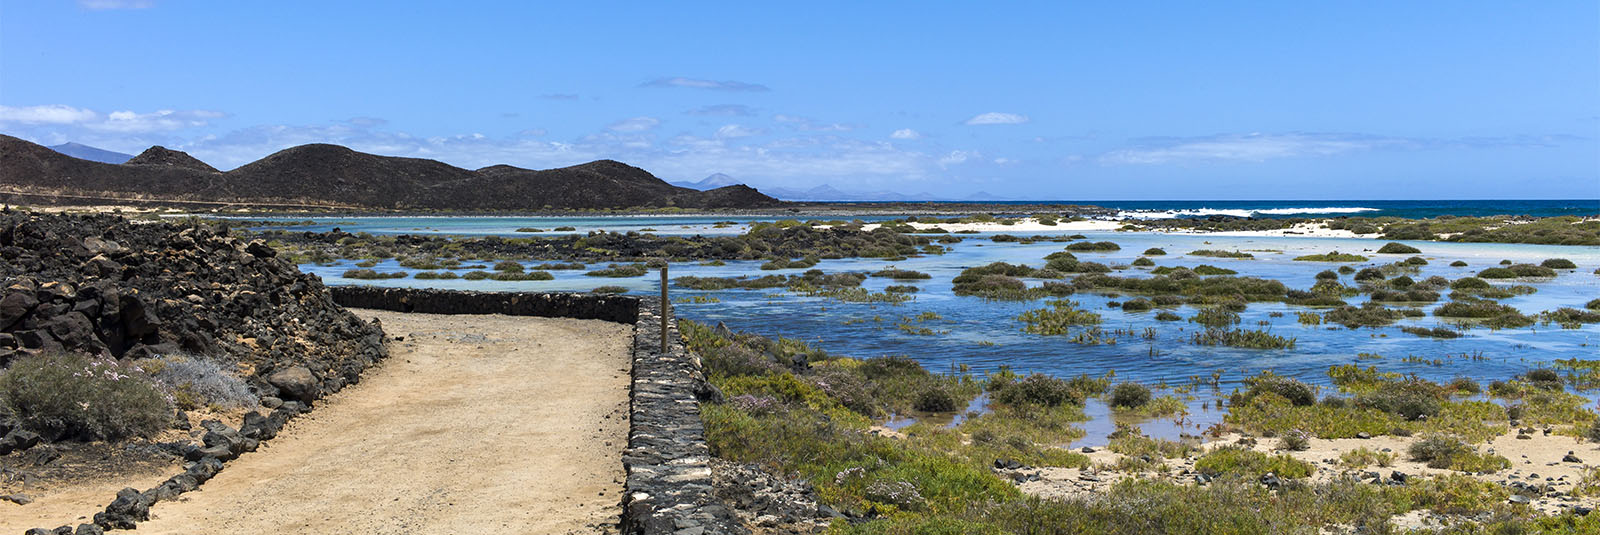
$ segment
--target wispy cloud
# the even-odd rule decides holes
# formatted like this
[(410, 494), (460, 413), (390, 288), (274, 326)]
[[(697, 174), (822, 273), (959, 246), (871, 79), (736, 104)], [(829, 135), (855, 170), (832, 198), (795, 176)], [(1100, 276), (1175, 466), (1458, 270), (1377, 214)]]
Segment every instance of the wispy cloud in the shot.
[(1030, 121), (1029, 117), (1020, 114), (996, 112), (987, 112), (975, 116), (965, 121), (964, 124), (969, 125), (990, 125), (1013, 124), (1022, 124)]
[(736, 124), (729, 124), (719, 128), (715, 135), (717, 138), (726, 139), (730, 139), (754, 136), (764, 133), (764, 130), (751, 128)]
[(99, 114), (91, 110), (62, 105), (48, 105), (17, 107), (0, 105), (0, 123), (43, 124), (70, 124), (90, 122), (99, 119)]
[(783, 114), (775, 114), (772, 119), (776, 122), (786, 124), (794, 128), (802, 131), (817, 132), (842, 132), (854, 130), (857, 126), (843, 123), (830, 123), (820, 122), (810, 118)]
[(660, 124), (659, 120), (655, 118), (646, 116), (640, 116), (619, 121), (608, 126), (608, 129), (617, 132), (641, 132), (651, 130)]
[(908, 129), (902, 129), (896, 130), (890, 134), (890, 138), (904, 140), (918, 139), (922, 137), (922, 134), (916, 130), (907, 128)]
[(970, 159), (983, 157), (979, 152), (973, 151), (953, 150), (941, 157), (937, 160), (937, 164), (942, 168), (965, 163)]
[(1124, 164), (1143, 165), (1194, 162), (1262, 162), (1274, 159), (1329, 156), (1344, 153), (1382, 148), (1420, 147), (1424, 144), (1412, 139), (1345, 133), (1299, 133), (1271, 134), (1252, 133), (1248, 134), (1229, 134), (1192, 138), (1154, 138), (1145, 140), (1138, 146), (1109, 152), (1099, 157), (1100, 163), (1113, 165)]
[(730, 91), (753, 92), (762, 92), (770, 90), (766, 85), (731, 80), (719, 81), (682, 77), (657, 78), (639, 85), (640, 87), (663, 88), (686, 88)]
[(705, 106), (684, 112), (689, 115), (704, 116), (753, 116), (757, 115), (757, 111), (749, 106), (734, 104), (721, 104)]
[(153, 0), (78, 0), (79, 6), (85, 9), (94, 10), (135, 9), (146, 9), (154, 6)]
[(67, 126), (102, 132), (112, 132), (133, 134), (171, 131), (206, 126), (210, 121), (227, 116), (221, 112), (206, 110), (161, 110), (145, 113), (130, 111), (114, 111), (107, 113), (64, 105), (41, 105), (20, 107), (0, 106), (0, 126), (27, 125)]

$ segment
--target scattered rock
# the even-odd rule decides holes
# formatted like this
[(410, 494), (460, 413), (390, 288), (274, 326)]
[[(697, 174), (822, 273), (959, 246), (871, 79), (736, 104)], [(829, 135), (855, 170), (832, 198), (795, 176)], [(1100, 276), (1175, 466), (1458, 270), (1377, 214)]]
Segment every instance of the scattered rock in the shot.
[(33, 502), (33, 499), (29, 495), (20, 493), (11, 494), (0, 496), (0, 500), (8, 501), (20, 505), (27, 505)]

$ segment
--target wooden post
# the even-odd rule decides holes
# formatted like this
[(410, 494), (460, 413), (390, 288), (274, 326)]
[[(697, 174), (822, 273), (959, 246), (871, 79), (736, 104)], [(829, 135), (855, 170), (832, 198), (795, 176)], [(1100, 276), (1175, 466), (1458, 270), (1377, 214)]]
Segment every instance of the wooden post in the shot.
[(668, 294), (668, 269), (665, 265), (660, 269), (661, 316), (660, 351), (665, 354), (668, 350), (668, 317), (671, 305)]

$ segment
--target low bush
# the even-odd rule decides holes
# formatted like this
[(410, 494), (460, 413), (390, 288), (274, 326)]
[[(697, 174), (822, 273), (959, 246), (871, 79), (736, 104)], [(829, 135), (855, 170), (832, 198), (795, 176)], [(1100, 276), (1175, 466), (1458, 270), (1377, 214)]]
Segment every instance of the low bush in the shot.
[(222, 369), (216, 362), (184, 355), (167, 355), (139, 363), (158, 386), (171, 395), (173, 401), (180, 409), (189, 410), (213, 406), (229, 408), (251, 408), (256, 406), (258, 400), (243, 381)]
[(1189, 252), (1188, 255), (1193, 256), (1198, 256), (1241, 259), (1254, 259), (1253, 254), (1239, 251), (1231, 251), (1203, 249)]
[(1309, 477), (1316, 469), (1308, 463), (1295, 459), (1287, 454), (1271, 455), (1238, 446), (1228, 445), (1215, 448), (1195, 461), (1195, 470), (1210, 477), (1219, 477), (1229, 475), (1255, 480), (1269, 473), (1285, 478), (1295, 479)]
[(1072, 388), (1067, 381), (1042, 374), (1035, 373), (1018, 380), (1004, 384), (990, 396), (999, 403), (1013, 406), (1032, 405), (1054, 407), (1067, 404), (1082, 405), (1085, 397), (1082, 393)]
[(643, 264), (630, 264), (626, 265), (618, 264), (610, 264), (607, 268), (586, 272), (585, 276), (599, 277), (622, 278), (637, 277), (642, 276), (648, 273), (648, 268)]
[(1099, 242), (1079, 242), (1070, 244), (1065, 248), (1069, 251), (1116, 251), (1120, 250), (1120, 246), (1114, 242), (1104, 241)]
[(151, 436), (167, 427), (172, 415), (168, 400), (141, 368), (123, 365), (114, 360), (67, 353), (49, 353), (18, 358), (0, 376), (0, 403), (26, 427), (50, 438), (72, 438), (88, 440), (115, 440), (131, 437)]
[(1047, 335), (1058, 335), (1067, 334), (1071, 327), (1098, 325), (1101, 321), (1101, 316), (1078, 308), (1079, 304), (1075, 301), (1060, 299), (1048, 302), (1050, 308), (1030, 310), (1018, 316), (1017, 320), (1024, 323), (1023, 331), (1034, 334)]
[(1414, 247), (1396, 242), (1390, 242), (1378, 249), (1376, 253), (1385, 254), (1416, 254), (1422, 252)]
[(1143, 298), (1137, 298), (1121, 303), (1121, 309), (1125, 312), (1145, 312), (1150, 310), (1155, 306), (1151, 300)]
[(1264, 372), (1256, 376), (1245, 379), (1247, 389), (1241, 393), (1234, 396), (1230, 403), (1236, 405), (1247, 403), (1256, 396), (1266, 393), (1271, 393), (1286, 399), (1292, 404), (1298, 406), (1308, 406), (1316, 403), (1316, 393), (1312, 386), (1296, 379), (1276, 375), (1269, 372)]
[(888, 268), (872, 273), (872, 277), (889, 278), (897, 280), (911, 280), (930, 279), (932, 275), (917, 271), (892, 268)]
[(1142, 407), (1150, 402), (1152, 397), (1150, 389), (1142, 384), (1131, 382), (1118, 383), (1113, 389), (1112, 387), (1109, 403), (1112, 407), (1131, 408), (1137, 408)]
[(1131, 264), (1132, 266), (1141, 267), (1148, 267), (1156, 265), (1151, 259), (1145, 257), (1141, 257), (1132, 261)]
[(1167, 254), (1167, 252), (1160, 248), (1150, 248), (1141, 253), (1146, 256), (1163, 256)]
[(405, 272), (380, 272), (370, 269), (360, 268), (362, 269), (353, 269), (345, 271), (342, 275), (343, 278), (364, 280), (393, 279), (404, 278), (409, 275)]
[(1577, 267), (1575, 263), (1567, 259), (1561, 258), (1551, 258), (1541, 262), (1540, 266), (1549, 269), (1576, 269)]
[(1298, 256), (1292, 260), (1297, 261), (1334, 262), (1364, 262), (1369, 259), (1365, 256), (1343, 253), (1336, 251), (1322, 254)]
[(1179, 321), (1183, 319), (1180, 315), (1167, 311), (1162, 311), (1157, 313), (1154, 317), (1157, 321)]

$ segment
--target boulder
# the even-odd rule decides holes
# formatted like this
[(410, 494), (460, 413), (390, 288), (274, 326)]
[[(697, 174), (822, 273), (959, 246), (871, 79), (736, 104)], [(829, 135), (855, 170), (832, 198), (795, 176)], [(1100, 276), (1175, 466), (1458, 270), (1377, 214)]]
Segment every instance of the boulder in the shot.
[(318, 395), (318, 385), (315, 377), (309, 369), (304, 366), (293, 366), (273, 373), (267, 377), (267, 382), (275, 387), (277, 387), (284, 398), (304, 402), (313, 401)]

